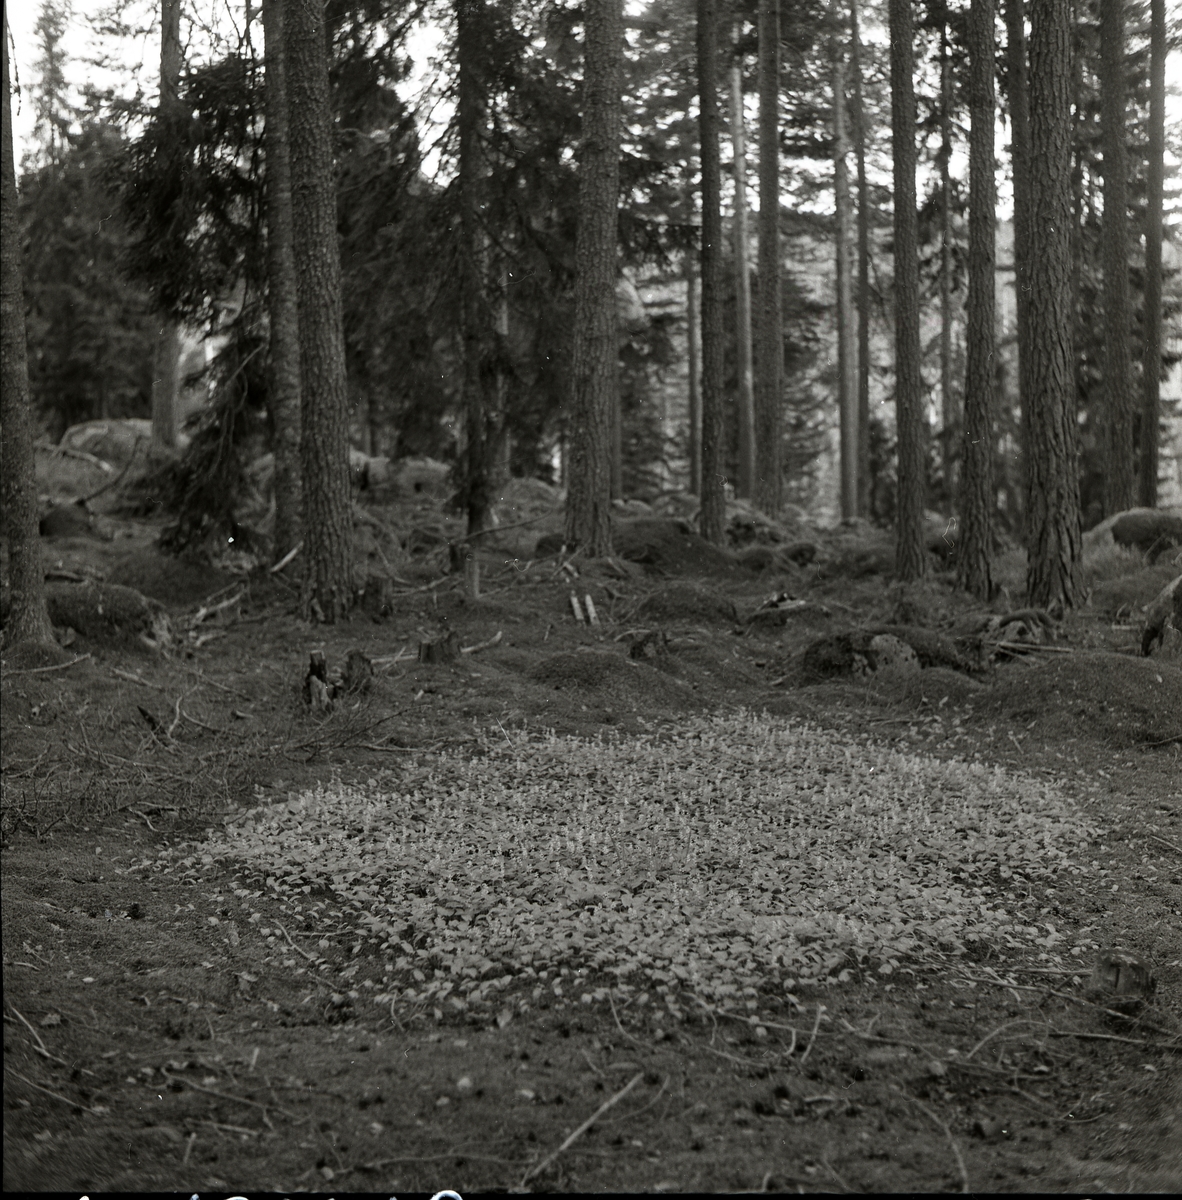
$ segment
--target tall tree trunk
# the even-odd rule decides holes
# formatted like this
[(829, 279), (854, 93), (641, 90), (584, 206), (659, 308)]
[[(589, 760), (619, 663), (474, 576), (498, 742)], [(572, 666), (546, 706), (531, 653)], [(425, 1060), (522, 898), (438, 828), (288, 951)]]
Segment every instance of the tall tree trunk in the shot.
[(1155, 508), (1157, 501), (1162, 331), (1162, 233), (1165, 91), (1166, 26), (1164, 0), (1150, 0), (1150, 97), (1146, 223), (1146, 255), (1145, 268), (1140, 480), (1140, 501), (1143, 506)]
[(1134, 506), (1136, 493), (1134, 430), (1135, 395), (1130, 347), (1131, 329), (1128, 248), (1126, 121), (1124, 66), (1124, 0), (1100, 0), (1102, 133), (1104, 148), (1104, 203), (1103, 214), (1105, 325), (1105, 510), (1108, 515)]
[(576, 249), (575, 314), (572, 354), (573, 396), (565, 537), (591, 557), (611, 554), (610, 461), (611, 415), (619, 393), (619, 351), (616, 288), (620, 134), (621, 130), (622, 0), (587, 0), (585, 8), (583, 135), (579, 167), (579, 192)]
[(896, 576), (904, 582), (923, 576), (926, 566), (923, 530), (925, 491), (925, 422), (920, 364), (918, 244), (915, 173), (916, 167), (913, 23), (910, 0), (889, 0), (894, 216), (896, 418), (898, 446), (898, 474), (896, 512)]
[(687, 348), (688, 358), (688, 425), (689, 477), (688, 490), (695, 495), (700, 495), (701, 477), (701, 404), (700, 381), (699, 310), (697, 279), (693, 254), (686, 253), (684, 264), (686, 287)]
[(783, 381), (783, 342), (781, 312), (779, 217), (780, 204), (779, 89), (780, 57), (780, 12), (778, 0), (759, 0), (759, 171), (758, 264), (759, 298), (755, 385), (755, 478), (753, 492), (755, 507), (774, 518), (780, 511), (782, 491), (781, 416)]
[(353, 536), (348, 456), (349, 444), (341, 284), (324, 9), (318, 2), (285, 5), (285, 57), (290, 139), (294, 245), (299, 317), (301, 394), (301, 442), (306, 560), (305, 612), (331, 623), (344, 614), (353, 602)]
[(1016, 307), (1021, 448), (1025, 476), (1029, 477), (1028, 458), (1032, 442), (1030, 430), (1031, 393), (1029, 384), (1030, 230), (1031, 195), (1030, 190), (1031, 169), (1024, 0), (1004, 0), (1007, 35), (1007, 67), (1011, 132), (1011, 157), (1014, 200), (1013, 243)]
[(275, 523), (273, 544), (276, 562), (283, 558), (302, 538), (302, 494), (300, 460), (300, 430), (299, 321), (293, 239), (290, 154), (284, 49), (284, 0), (264, 0), (262, 8), (265, 42), (265, 130), (268, 297), (270, 332), (268, 379), (269, 407), (273, 430)]
[[(162, 320), (155, 347), (151, 402), (152, 406), (152, 438), (154, 445), (167, 449), (175, 448), (177, 441), (177, 410), (180, 387), (180, 334), (177, 322), (166, 316)], [(181, 0), (161, 0), (161, 51), (159, 116), (164, 123), (174, 118), (178, 107), (181, 64), (180, 26)]]
[(486, 235), (481, 216), (485, 201), (483, 140), (486, 126), (485, 85), (479, 72), (482, 32), (479, 12), (484, 0), (456, 0), (457, 41), (459, 161), (461, 333), (463, 352), (464, 468), (463, 492), (465, 497), (468, 541), (465, 548), (465, 587), (470, 600), (479, 598), (478, 535), (484, 530), (491, 501), (489, 473), (488, 403), (485, 366), (490, 330), (487, 291)]
[(956, 570), (962, 587), (985, 601), (991, 594), (992, 519), (995, 502), (992, 470), (993, 442), (995, 323), (995, 222), (996, 194), (994, 148), (995, 97), (994, 84), (994, 0), (972, 0), (969, 18), (969, 44), (970, 64), (969, 95), (971, 119), (966, 381), (962, 487), (959, 495), (962, 529)]
[(866, 134), (862, 87), (861, 51), (857, 0), (850, 0), (851, 46), (851, 69), (853, 76), (853, 112), (858, 201), (857, 220), (857, 287), (858, 347), (857, 351), (858, 475), (858, 515), (868, 516), (870, 503), (869, 438), (870, 315), (869, 250), (870, 201), (866, 164)]
[(702, 214), (701, 277), (702, 429), (702, 472), (699, 527), (702, 537), (714, 544), (721, 544), (725, 536), (725, 467), (723, 429), (723, 356), (724, 352), (721, 196), (720, 117), (717, 93), (719, 53), (717, 0), (697, 0), (697, 63), (699, 103)]
[(953, 316), (952, 309), (952, 240), (950, 159), (952, 150), (952, 84), (948, 34), (947, 7), (942, 12), (940, 49), (941, 141), (939, 156), (941, 195), (940, 306), (940, 352), (942, 447), (942, 463), (945, 483), (950, 505), (954, 505), (957, 488), (958, 425), (956, 400), (953, 390), (952, 355)]
[(748, 225), (746, 139), (742, 79), (742, 60), (737, 46), (743, 25), (736, 23), (735, 35), (736, 47), (731, 70), (731, 132), (735, 194), (733, 231), (736, 298), (736, 335), (738, 375), (737, 411), (739, 456), (736, 496), (751, 498), (755, 470), (751, 303), (750, 279), (748, 265)]
[(1039, 0), (1032, 8), (1029, 67), (1030, 139), (1029, 373), (1030, 443), (1027, 448), (1027, 592), (1032, 605), (1073, 607), (1080, 584), (1081, 531), (1073, 358), (1071, 274), (1071, 0)]
[(9, 34), (6, 10), (2, 31), (4, 88), (0, 149), (0, 353), (0, 462), (3, 474), (0, 487), (3, 509), (3, 527), (9, 550), (10, 609), (4, 632), (5, 644), (11, 646), (23, 640), (52, 645), (53, 637), (46, 605), (39, 534), (28, 373), (21, 243), (13, 150), (10, 78), (8, 56)]
[[(840, 432), (841, 513), (843, 518), (853, 518), (858, 512), (858, 413), (855, 315), (853, 309), (851, 279), (851, 201), (847, 155), (846, 112), (844, 46), (841, 38), (835, 34), (831, 44), (834, 148), (836, 321), (838, 350), (838, 401)], [(835, 0), (832, 13), (836, 28), (842, 24), (839, 3)]]

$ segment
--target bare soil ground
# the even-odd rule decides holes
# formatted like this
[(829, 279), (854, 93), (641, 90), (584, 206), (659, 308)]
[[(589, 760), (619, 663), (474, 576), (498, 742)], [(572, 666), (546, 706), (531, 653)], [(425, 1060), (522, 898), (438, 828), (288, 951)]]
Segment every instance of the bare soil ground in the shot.
[[(972, 674), (935, 664), (913, 675), (856, 674), (811, 681), (801, 662), (808, 644), (858, 624), (950, 630), (974, 608), (942, 575), (904, 592), (890, 585), (852, 534), (819, 537), (816, 561), (802, 567), (770, 554), (761, 573), (669, 526), (620, 527), (625, 562), (530, 561), (527, 547), (483, 553), (486, 595), (474, 604), (432, 558), (404, 563), (387, 605), (329, 629), (297, 620), (291, 589), (277, 577), (242, 579), (159, 554), (153, 522), (109, 518), (111, 538), (46, 542), (48, 568), (134, 588), (164, 607), (177, 639), (168, 655), (149, 648), (134, 630), (85, 620), (58, 659), (6, 653), (3, 666), (4, 1186), (6, 1190), (547, 1191), (1182, 1191), (1182, 665), (1137, 657), (1137, 613), (1172, 572), (1132, 559), (1097, 580), (1091, 604), (1059, 626), (1054, 642)], [(991, 892), (1020, 925), (1053, 931), (1042, 955), (977, 943), (970, 952), (912, 956), (888, 974), (853, 959), (826, 977), (745, 996), (737, 1008), (706, 1002), (675, 1005), (558, 962), (503, 979), (493, 1001), (401, 1003), (388, 997), (393, 949), (359, 936), (332, 904), (298, 912), (278, 890), (200, 849), (207, 830), (330, 781), (419, 780), (441, 753), (522, 740), (544, 729), (585, 737), (673, 731), (692, 715), (742, 709), (779, 715), (917, 754), (974, 761), (1054, 784), (1100, 831), (1071, 876), (1034, 882), (1000, 864)], [(336, 667), (356, 648), (376, 663), (372, 686), (319, 715), (303, 701), (303, 677), (314, 648)], [(1120, 997), (1089, 986), (1098, 951), (1116, 947), (1149, 963), (1157, 991)], [(502, 639), (446, 665), (419, 664), (413, 652), (449, 630), (466, 646)], [(659, 628), (669, 639), (655, 658), (628, 659), (629, 631)], [(769, 620), (748, 620), (763, 601), (783, 591), (804, 602)], [(601, 626), (575, 623), (570, 594), (592, 596)], [(241, 600), (198, 622), (195, 614), (241, 592)]]

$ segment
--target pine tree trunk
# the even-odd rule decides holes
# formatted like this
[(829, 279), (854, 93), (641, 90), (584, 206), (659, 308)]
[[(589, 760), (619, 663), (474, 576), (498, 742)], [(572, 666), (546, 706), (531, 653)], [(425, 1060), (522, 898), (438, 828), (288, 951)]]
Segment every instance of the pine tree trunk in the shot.
[(853, 76), (853, 112), (858, 201), (857, 220), (857, 288), (858, 346), (857, 353), (858, 375), (857, 384), (858, 440), (858, 515), (868, 516), (870, 507), (869, 432), (870, 321), (869, 250), (870, 203), (866, 164), (866, 134), (862, 87), (861, 50), (857, 0), (850, 1), (851, 42), (851, 69)]
[(896, 577), (905, 582), (921, 577), (927, 568), (922, 528), (925, 492), (925, 437), (919, 327), (918, 226), (916, 203), (916, 107), (914, 91), (913, 19), (909, 0), (889, 0), (894, 216), (896, 418), (898, 446), (898, 475), (896, 513)]
[(490, 331), (487, 292), (486, 236), (480, 216), (485, 203), (483, 148), (486, 120), (484, 86), (477, 67), (482, 51), (479, 12), (484, 0), (456, 0), (457, 62), (459, 81), (458, 128), (459, 136), (460, 273), (463, 368), (464, 447), (464, 483), (468, 541), (465, 548), (465, 587), (470, 600), (479, 598), (478, 535), (484, 530), (491, 501), (489, 473), (488, 414), (485, 365)]
[(700, 495), (701, 477), (701, 406), (700, 383), (699, 310), (697, 278), (693, 254), (686, 253), (684, 267), (686, 283), (687, 349), (688, 359), (688, 421), (689, 477), (688, 490), (695, 495)]
[(1144, 307), (1144, 345), (1143, 349), (1140, 481), (1140, 501), (1143, 506), (1156, 507), (1158, 496), (1160, 398), (1162, 337), (1162, 231), (1165, 95), (1166, 22), (1164, 0), (1150, 0), (1150, 99), (1147, 176)]
[(780, 512), (782, 492), (781, 417), (783, 382), (783, 343), (781, 313), (779, 220), (780, 206), (779, 93), (780, 51), (780, 9), (776, 0), (759, 0), (759, 179), (758, 258), (759, 304), (755, 372), (755, 479), (752, 497), (757, 508), (773, 518)]
[(1071, 0), (1040, 0), (1032, 8), (1029, 66), (1030, 133), (1029, 352), (1028, 392), (1030, 441), (1027, 447), (1027, 589), (1030, 603), (1044, 608), (1054, 604), (1069, 608), (1075, 604), (1080, 584), (1081, 528), (1079, 504), (1071, 278), (1071, 167), (1072, 145), (1071, 82)]
[(714, 544), (722, 544), (725, 534), (723, 411), (723, 359), (724, 349), (721, 197), (720, 118), (717, 91), (719, 57), (717, 0), (697, 0), (697, 61), (699, 100), (702, 217), (701, 272), (702, 435), (702, 472), (699, 527), (702, 537)]
[(1104, 264), (1105, 334), (1105, 511), (1107, 516), (1134, 506), (1136, 493), (1134, 434), (1135, 396), (1130, 346), (1131, 328), (1128, 253), (1129, 246), (1127, 204), (1128, 178), (1124, 65), (1124, 0), (1101, 0), (1101, 117), (1104, 154), (1103, 260)]
[(53, 635), (46, 607), (34, 471), (34, 452), (29, 390), (22, 262), (13, 148), (9, 54), (9, 32), (5, 14), (2, 48), (4, 87), (0, 149), (0, 372), (0, 454), (3, 527), (9, 551), (10, 610), (3, 634), (7, 647), (25, 641), (52, 645)]
[[(155, 446), (170, 450), (177, 445), (177, 410), (180, 387), (180, 337), (177, 322), (167, 318), (162, 321), (155, 348), (151, 401), (152, 409), (152, 439)], [(181, 64), (180, 24), (181, 0), (161, 0), (161, 53), (159, 115), (165, 122), (174, 116), (178, 105)]]
[(565, 537), (591, 557), (611, 554), (610, 493), (611, 415), (619, 394), (619, 353), (616, 290), (620, 136), (621, 124), (622, 0), (587, 0), (585, 11), (586, 43), (584, 73), (583, 138), (579, 167), (578, 224), (576, 242), (575, 318), (572, 353), (573, 393)]
[(996, 196), (994, 146), (995, 99), (994, 82), (994, 0), (973, 0), (969, 16), (970, 184), (967, 320), (967, 351), (962, 481), (959, 498), (962, 526), (956, 569), (961, 586), (984, 601), (991, 595), (992, 520), (995, 501), (992, 472), (993, 444), (995, 321), (995, 220)]
[(294, 245), (299, 317), (301, 396), (301, 457), (307, 578), (304, 605), (305, 612), (331, 623), (344, 614), (353, 602), (353, 538), (348, 457), (349, 443), (341, 285), (324, 10), (318, 2), (286, 5), (284, 38), (289, 124)]
[(299, 323), (293, 241), (290, 154), (284, 52), (283, 0), (264, 0), (262, 11), (265, 40), (265, 130), (268, 298), (270, 337), (268, 372), (269, 407), (273, 430), (275, 524), (273, 541), (275, 561), (281, 560), (302, 538), (302, 495), (300, 461)]
[[(838, 402), (840, 429), (841, 512), (843, 518), (853, 518), (858, 512), (858, 413), (855, 315), (853, 309), (850, 253), (851, 247), (851, 202), (847, 156), (845, 77), (844, 48), (841, 39), (835, 36), (831, 47), (834, 139), (835, 241), (835, 280), (838, 357)], [(834, 3), (834, 18), (839, 18), (838, 5)]]
[(1030, 429), (1031, 393), (1029, 383), (1030, 271), (1030, 180), (1031, 176), (1026, 46), (1024, 22), (1024, 0), (1004, 0), (1007, 35), (1007, 67), (1011, 132), (1011, 155), (1014, 202), (1013, 233), (1018, 362), (1018, 391), (1020, 411), (1021, 445), (1025, 476), (1030, 476), (1025, 460), (1032, 443)]
[[(733, 238), (736, 297), (736, 332), (738, 379), (737, 407), (739, 456), (736, 496), (751, 498), (754, 475), (754, 416), (752, 348), (751, 298), (748, 256), (749, 233), (748, 228), (746, 139), (742, 81), (742, 62), (737, 47), (731, 70), (731, 133), (735, 192)], [(741, 24), (736, 24), (736, 43), (741, 35)]]
[(953, 317), (952, 310), (952, 233), (950, 159), (952, 148), (952, 94), (951, 63), (948, 40), (947, 8), (942, 13), (941, 34), (941, 74), (940, 78), (941, 104), (940, 124), (941, 144), (939, 155), (941, 194), (940, 311), (940, 360), (943, 467), (944, 481), (950, 504), (954, 506), (957, 489), (958, 419), (956, 401), (953, 391), (952, 354)]

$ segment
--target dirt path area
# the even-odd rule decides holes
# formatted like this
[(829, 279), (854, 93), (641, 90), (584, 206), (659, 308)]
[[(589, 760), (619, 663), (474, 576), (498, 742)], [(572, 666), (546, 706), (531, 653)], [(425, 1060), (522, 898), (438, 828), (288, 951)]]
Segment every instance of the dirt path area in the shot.
[[(156, 604), (101, 628), (82, 609), (60, 660), (5, 656), (2, 684), (6, 1190), (547, 1191), (1182, 1191), (1182, 665), (1137, 655), (1135, 611), (1170, 573), (1138, 564), (1097, 581), (1091, 604), (1039, 642), (968, 670), (934, 659), (972, 608), (943, 578), (903, 593), (865, 555), (833, 541), (804, 566), (770, 555), (762, 572), (670, 525), (628, 531), (620, 559), (591, 563), (488, 552), (483, 599), (467, 601), (455, 577), (406, 576), (376, 609), (334, 629), (301, 624), (282, 581), (248, 582), (158, 555), (152, 526), (122, 521), (113, 540), (69, 539), (50, 550), (61, 588), (121, 584)], [(339, 669), (359, 650), (373, 677), (317, 713), (304, 698), (311, 651)], [(886, 669), (860, 633), (918, 628), (922, 669)], [(455, 636), (452, 662), (419, 663), (418, 646)]]

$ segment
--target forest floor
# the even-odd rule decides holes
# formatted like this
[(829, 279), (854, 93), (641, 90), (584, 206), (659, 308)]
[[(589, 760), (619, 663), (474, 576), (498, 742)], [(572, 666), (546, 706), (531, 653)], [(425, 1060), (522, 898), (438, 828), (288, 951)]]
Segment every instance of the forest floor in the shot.
[[(761, 573), (669, 523), (621, 527), (615, 561), (483, 552), (485, 596), (474, 603), (434, 559), (406, 564), (388, 606), (328, 628), (301, 622), (281, 576), (239, 578), (160, 553), (157, 522), (111, 517), (106, 541), (84, 536), (45, 542), (48, 568), (133, 587), (165, 606), (174, 646), (163, 654), (126, 629), (91, 624), (55, 659), (5, 652), (3, 675), (4, 1190), (65, 1191), (955, 1191), (1182, 1192), (1182, 662), (1138, 658), (1138, 611), (1178, 569), (1127, 557), (1098, 571), (1089, 604), (1055, 626), (1052, 639), (972, 670), (807, 672), (806, 647), (827, 635), (884, 624), (949, 631), (976, 607), (941, 573), (907, 590), (890, 584), (850, 533), (819, 534), (812, 564), (771, 561)], [(315, 713), (302, 695), (311, 650), (339, 668), (359, 649), (375, 666), (370, 683)], [(1097, 956), (1118, 948), (1149, 964), (1157, 989), (1107, 990)], [(416, 648), (452, 630), (466, 648), (452, 663), (420, 664)], [(600, 625), (575, 621), (570, 594), (592, 596)], [(770, 596), (788, 592), (772, 618), (751, 619)]]

